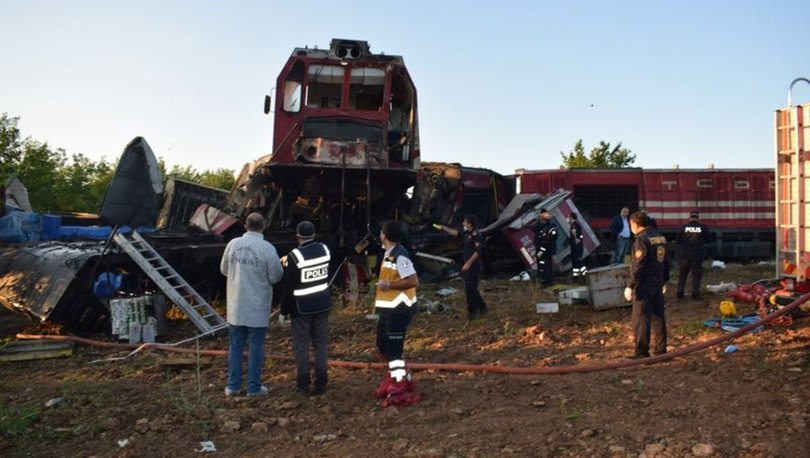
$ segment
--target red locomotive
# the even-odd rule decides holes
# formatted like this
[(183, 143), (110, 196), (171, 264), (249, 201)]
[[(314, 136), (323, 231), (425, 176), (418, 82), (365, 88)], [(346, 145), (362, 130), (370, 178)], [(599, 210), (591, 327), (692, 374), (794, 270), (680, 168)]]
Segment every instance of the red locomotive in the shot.
[(229, 211), (257, 210), (265, 214), (274, 231), (282, 231), (305, 219), (314, 221), (320, 234), (338, 236), (342, 245), (351, 244), (373, 231), (372, 225), (382, 218), (393, 217), (407, 189), (414, 185), (420, 162), (416, 89), (400, 56), (371, 53), (367, 41), (332, 39), (329, 49), (295, 48), (278, 77), (274, 104), (269, 96), (265, 101), (265, 113), (274, 105), (274, 130), (273, 153), (248, 166), (237, 181), (243, 185), (234, 189), (229, 200), (237, 205)]
[(688, 219), (689, 212), (700, 211), (700, 219), (709, 226), (715, 238), (711, 255), (724, 259), (771, 258), (775, 250), (774, 209), (775, 186), (773, 169), (654, 169), (624, 168), (620, 169), (517, 170), (520, 192), (534, 192), (546, 194), (560, 188), (573, 191), (574, 201), (594, 230), (608, 239), (610, 221), (625, 205), (632, 210), (644, 209), (656, 220), (659, 230), (671, 239)]

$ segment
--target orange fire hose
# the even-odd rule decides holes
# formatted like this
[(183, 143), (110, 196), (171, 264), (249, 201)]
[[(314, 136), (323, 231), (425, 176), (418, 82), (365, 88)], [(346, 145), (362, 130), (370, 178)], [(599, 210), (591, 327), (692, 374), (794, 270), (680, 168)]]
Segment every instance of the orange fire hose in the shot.
[[(730, 333), (671, 352), (646, 358), (597, 364), (555, 367), (521, 367), (463, 364), (421, 363), (409, 363), (410, 368), (416, 370), (431, 370), (465, 372), (483, 372), (509, 374), (563, 374), (592, 372), (654, 364), (692, 353), (736, 338), (757, 327), (761, 326), (789, 313), (810, 299), (810, 292), (800, 297), (788, 305), (758, 320)], [(138, 345), (98, 341), (74, 336), (40, 335), (17, 334), (17, 339), (28, 340), (45, 340), (72, 341), (89, 345), (118, 348), (153, 349), (180, 353), (216, 356), (227, 356), (227, 350), (202, 350), (174, 347), (169, 344), (151, 343)], [(329, 366), (362, 369), (379, 369), (388, 368), (386, 363), (357, 362), (333, 360), (328, 360)], [(271, 353), (267, 358), (283, 361), (294, 361), (294, 357)]]

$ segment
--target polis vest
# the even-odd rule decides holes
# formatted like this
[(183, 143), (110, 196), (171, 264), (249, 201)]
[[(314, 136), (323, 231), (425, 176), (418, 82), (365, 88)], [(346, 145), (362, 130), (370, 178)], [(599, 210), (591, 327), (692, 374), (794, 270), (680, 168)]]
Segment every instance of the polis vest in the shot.
[(293, 261), (298, 270), (298, 276), (293, 293), (296, 305), (296, 312), (300, 315), (308, 315), (328, 311), (331, 307), (331, 299), (329, 289), (329, 264), (331, 257), (328, 248), (323, 244), (315, 242), (306, 243), (291, 251)]

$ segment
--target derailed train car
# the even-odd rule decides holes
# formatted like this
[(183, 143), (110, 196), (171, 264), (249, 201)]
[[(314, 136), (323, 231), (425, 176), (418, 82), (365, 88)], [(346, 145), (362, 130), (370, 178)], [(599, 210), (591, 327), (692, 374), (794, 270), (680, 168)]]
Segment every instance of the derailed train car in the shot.
[(713, 234), (710, 255), (723, 259), (759, 259), (772, 257), (775, 247), (774, 210), (775, 185), (773, 169), (657, 169), (623, 168), (619, 169), (583, 169), (517, 170), (517, 178), (521, 192), (548, 193), (561, 188), (573, 192), (573, 200), (596, 231), (606, 240), (610, 236), (610, 221), (626, 205), (631, 211), (643, 209), (656, 219), (659, 231), (671, 240), (688, 220), (690, 212), (699, 211), (701, 220), (709, 226)]
[[(294, 231), (299, 220), (315, 222), (319, 238), (332, 248), (335, 271), (344, 272), (349, 263), (368, 273), (379, 227), (386, 219), (396, 219), (406, 224), (407, 244), (412, 251), (450, 260), (460, 259), (461, 240), (432, 229), (433, 222), (459, 227), (465, 214), (474, 214), (482, 227), (494, 222), (507, 222), (514, 229), (521, 214), (510, 215), (511, 221), (499, 220), (514, 195), (514, 177), (506, 177), (489, 170), (448, 163), (420, 163), (416, 89), (400, 56), (371, 53), (367, 42), (335, 39), (327, 49), (296, 48), (276, 80), (277, 93), (265, 99), (265, 112), (275, 110), (273, 152), (245, 166), (226, 199), (221, 191), (171, 179), (163, 194), (163, 208), (157, 218), (158, 232), (147, 235), (149, 241), (190, 283), (212, 288), (223, 283), (216, 267), (227, 240), (242, 231), (236, 221), (253, 211), (261, 212), (270, 223), (265, 235), (283, 253), (295, 246)], [(110, 315), (105, 303), (92, 295), (97, 275), (117, 268), (134, 272), (139, 289), (154, 287), (119, 250), (107, 251), (97, 243), (81, 246), (53, 244), (47, 245), (11, 246), (0, 252), (0, 275), (6, 276), (0, 286), (0, 297), (9, 308), (24, 308), (44, 320), (58, 321), (80, 331), (98, 330)], [(508, 238), (509, 227), (490, 231), (484, 259), (490, 272), (522, 268), (515, 243)], [(48, 288), (47, 299), (43, 301), (38, 288)], [(40, 280), (33, 286), (28, 284), (34, 277)], [(30, 260), (42, 259), (48, 262), (35, 263)]]
[(414, 186), (420, 163), (420, 156), (416, 90), (401, 56), (372, 53), (366, 41), (333, 39), (328, 49), (296, 48), (278, 76), (274, 98), (266, 98), (265, 112), (274, 107), (274, 133), (272, 153), (245, 167), (229, 197), (225, 211), (240, 217), (251, 211), (261, 212), (269, 222), (268, 236), (277, 243), (291, 242), (291, 233), (300, 220), (312, 220), (328, 244), (343, 248), (350, 247), (373, 234), (382, 219), (395, 218), (406, 197), (406, 190)]

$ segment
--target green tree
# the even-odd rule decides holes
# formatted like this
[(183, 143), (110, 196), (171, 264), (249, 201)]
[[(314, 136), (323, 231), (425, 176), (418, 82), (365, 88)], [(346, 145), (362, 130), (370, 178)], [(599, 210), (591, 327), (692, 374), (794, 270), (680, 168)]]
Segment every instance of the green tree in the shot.
[[(94, 213), (99, 210), (109, 184), (114, 174), (117, 165), (102, 158), (97, 162), (81, 154), (68, 155), (63, 149), (52, 149), (48, 144), (28, 138), (22, 139), (17, 125), (20, 118), (3, 113), (0, 117), (0, 183), (16, 175), (27, 188), (30, 202), (35, 212), (85, 212)], [(163, 177), (173, 175), (185, 180), (222, 189), (230, 190), (235, 180), (233, 170), (222, 168), (200, 172), (192, 166), (173, 166), (167, 173), (165, 161), (161, 158), (159, 164)]]
[(600, 141), (599, 145), (591, 149), (590, 153), (586, 155), (582, 140), (580, 138), (575, 144), (573, 150), (568, 153), (560, 152), (562, 159), (562, 166), (569, 168), (618, 168), (629, 167), (635, 162), (636, 156), (628, 149), (622, 147), (622, 143), (618, 142), (615, 146), (611, 147), (610, 143)]
[(235, 172), (233, 169), (221, 168), (211, 170), (206, 170), (200, 174), (200, 183), (204, 185), (227, 190), (231, 190), (235, 181)]
[(220, 168), (212, 170), (199, 171), (191, 165), (182, 166), (178, 165), (174, 165), (168, 170), (164, 158), (159, 158), (158, 161), (160, 170), (163, 177), (167, 177), (172, 176), (184, 180), (196, 183), (221, 189), (230, 190), (235, 182), (235, 173), (234, 169)]
[(60, 170), (61, 180), (54, 186), (58, 193), (66, 197), (60, 201), (58, 206), (61, 211), (70, 211), (96, 213), (99, 209), (114, 171), (113, 167), (103, 158), (97, 162), (92, 160), (81, 154), (74, 154)]
[(31, 140), (26, 140), (19, 163), (16, 169), (16, 174), (28, 190), (28, 195), (33, 209), (38, 212), (49, 211), (62, 211), (62, 206), (69, 196), (64, 195), (66, 189), (58, 189), (62, 175), (62, 170), (67, 159), (64, 150), (51, 150), (47, 144)]
[(17, 124), (20, 117), (9, 117), (7, 113), (0, 114), (0, 183), (3, 183), (14, 175), (14, 172), (22, 154), (22, 147), (23, 143), (20, 138), (20, 133)]

